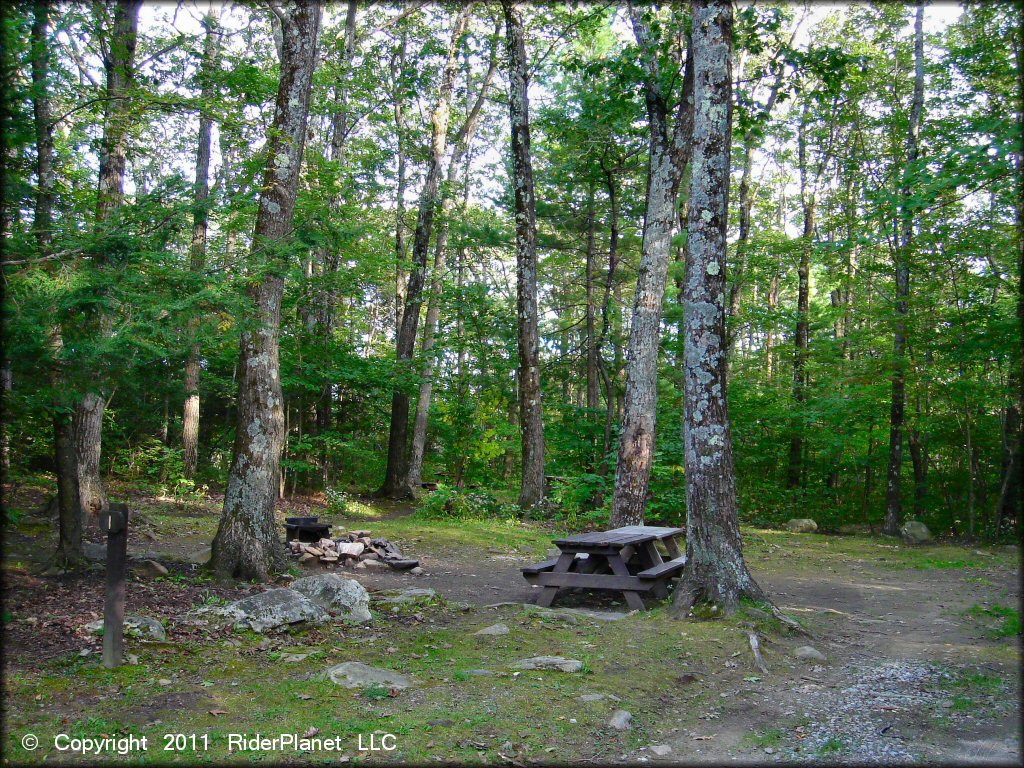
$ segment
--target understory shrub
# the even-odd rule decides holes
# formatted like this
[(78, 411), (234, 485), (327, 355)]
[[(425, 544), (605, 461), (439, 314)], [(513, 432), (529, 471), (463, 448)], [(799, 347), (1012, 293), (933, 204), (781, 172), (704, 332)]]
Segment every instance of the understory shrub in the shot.
[(420, 504), (415, 514), (418, 517), (430, 519), (450, 519), (459, 520), (482, 519), (506, 519), (519, 516), (519, 509), (513, 504), (502, 504), (489, 492), (478, 490), (463, 490), (440, 484), (438, 489), (430, 493)]

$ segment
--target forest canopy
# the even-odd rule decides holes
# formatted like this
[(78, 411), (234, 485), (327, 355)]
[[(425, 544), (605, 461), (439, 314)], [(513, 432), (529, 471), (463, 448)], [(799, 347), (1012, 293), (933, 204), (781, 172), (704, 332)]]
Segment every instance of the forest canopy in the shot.
[[(225, 507), (272, 506), (277, 495), (379, 492), (399, 498), (438, 485), (422, 503), (438, 516), (557, 517), (603, 525), (612, 518), (682, 525), (688, 514), (682, 421), (687, 364), (686, 256), (691, 179), (705, 170), (687, 157), (693, 115), (690, 4), (309, 3), (46, 3), (3, 3), (3, 458), (8, 478), (48, 473), (88, 516), (108, 504), (103, 483), (111, 477), (178, 497), (225, 491)], [(1019, 4), (991, 2), (962, 5), (741, 3), (731, 25), (726, 262), (708, 262), (706, 275), (723, 277), (728, 415), (741, 522), (765, 527), (808, 516), (828, 531), (851, 525), (888, 529), (912, 517), (943, 535), (996, 538), (1013, 534), (1020, 521), (1021, 485), (1021, 13)], [(214, 550), (240, 546), (223, 523)]]

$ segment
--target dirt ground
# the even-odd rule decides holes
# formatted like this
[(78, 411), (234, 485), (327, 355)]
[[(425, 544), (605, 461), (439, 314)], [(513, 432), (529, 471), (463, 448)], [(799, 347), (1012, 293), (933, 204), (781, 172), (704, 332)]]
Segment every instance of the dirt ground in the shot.
[[(801, 621), (814, 636), (783, 641), (764, 638), (768, 666), (786, 673), (724, 684), (717, 702), (703, 707), (696, 722), (688, 710), (663, 713), (669, 723), (677, 714), (679, 726), (661, 732), (658, 744), (671, 748), (662, 756), (645, 747), (613, 757), (628, 761), (764, 763), (806, 760), (879, 763), (906, 762), (1020, 764), (1020, 636), (998, 637), (970, 611), (978, 605), (1020, 606), (1020, 560), (1017, 548), (908, 549), (890, 540), (745, 531), (748, 561), (756, 579), (783, 611)], [(85, 577), (38, 575), (52, 538), (44, 518), (36, 515), (5, 539), (5, 607), (23, 620), (28, 613), (39, 617), (5, 625), (5, 663), (9, 673), (34, 653), (45, 657), (74, 652), (81, 643), (73, 628), (96, 614), (101, 586)], [(417, 577), (391, 572), (345, 571), (373, 593), (412, 586), (432, 588), (452, 604), (464, 603), (483, 615), (501, 610), (500, 604), (533, 602), (537, 592), (522, 579), (519, 568), (538, 557), (503, 546), (469, 547), (450, 540), (420, 536), (397, 540), (406, 555), (419, 558), (426, 574)], [(180, 506), (170, 513), (173, 526), (156, 518), (167, 505), (139, 498), (132, 501), (143, 510), (130, 542), (130, 553), (153, 555), (182, 577), (174, 588), (134, 588), (135, 609), (158, 603), (170, 620), (212, 595), (229, 600), (261, 586), (197, 587), (187, 581), (199, 566), (189, 561), (209, 543), (209, 512)], [(615, 600), (579, 591), (560, 595), (555, 605), (624, 610)], [(342, 520), (351, 528), (381, 529), (409, 514), (412, 508), (393, 504), (376, 520)], [(798, 644), (811, 644), (828, 658), (823, 664), (794, 661), (791, 649)], [(287, 504), (281, 514), (322, 513), (312, 501)], [(954, 695), (959, 681), (973, 679), (982, 687), (967, 698)], [(698, 659), (692, 668), (700, 680), (715, 674), (711, 661)], [(685, 637), (688, 622), (674, 622)]]

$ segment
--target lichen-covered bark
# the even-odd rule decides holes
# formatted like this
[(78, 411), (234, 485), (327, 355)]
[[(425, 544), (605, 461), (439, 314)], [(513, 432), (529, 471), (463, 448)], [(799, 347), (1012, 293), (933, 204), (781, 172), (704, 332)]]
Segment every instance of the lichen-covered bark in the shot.
[(614, 527), (643, 523), (651, 466), (653, 461), (657, 396), (657, 365), (663, 304), (671, 252), (671, 242), (679, 183), (688, 161), (692, 128), (692, 46), (689, 46), (683, 84), (683, 95), (673, 134), (669, 135), (667, 107), (661, 89), (656, 49), (650, 38), (650, 30), (637, 11), (633, 8), (632, 21), (645, 69), (644, 88), (650, 134), (648, 183), (641, 253), (629, 338), (626, 367), (626, 382), (610, 524)]
[[(443, 160), (446, 149), (451, 100), (456, 72), (458, 44), (465, 29), (471, 7), (465, 4), (455, 18), (448, 50), (448, 54), (438, 91), (438, 98), (433, 111), (430, 156), (427, 172), (420, 198), (412, 251), (412, 266), (406, 286), (403, 309), (396, 344), (396, 356), (400, 366), (413, 357), (425, 282), (427, 259), (437, 203)], [(407, 449), (409, 416), (409, 393), (402, 390), (395, 390), (392, 395), (391, 413), (385, 479), (376, 495), (391, 498), (406, 498), (413, 494), (408, 475)]]
[(886, 510), (883, 532), (893, 536), (898, 535), (901, 522), (901, 488), (905, 392), (905, 367), (909, 284), (909, 272), (908, 259), (913, 237), (913, 212), (909, 209), (910, 187), (910, 176), (919, 154), (919, 135), (924, 103), (924, 50), (923, 23), (924, 3), (919, 1), (915, 18), (915, 76), (906, 147), (906, 163), (902, 184), (901, 227), (900, 240), (894, 256), (896, 312), (893, 349), (894, 367), (891, 383), (890, 433), (886, 496)]
[[(202, 63), (201, 109), (196, 159), (196, 174), (194, 198), (193, 229), (190, 257), (190, 270), (195, 273), (201, 272), (205, 265), (208, 222), (209, 172), (211, 151), (212, 121), (209, 106), (215, 95), (215, 80), (214, 75), (218, 41), (216, 29), (216, 15), (210, 14), (204, 20), (206, 31)], [(200, 408), (199, 386), (201, 349), (195, 337), (198, 331), (198, 317), (190, 317), (186, 328), (190, 345), (184, 372), (185, 397), (182, 424), (183, 473), (186, 478), (193, 478), (197, 467)]]
[[(138, 17), (141, 0), (119, 0), (113, 7), (112, 23), (106, 31), (103, 60), (106, 77), (103, 138), (100, 151), (96, 219), (97, 228), (102, 236), (104, 229), (122, 203), (130, 106), (129, 92), (133, 84)], [(102, 389), (85, 394), (76, 406), (74, 416), (74, 437), (77, 453), (77, 470), (80, 501), (85, 512), (94, 523), (108, 503), (100, 474), (100, 463), (102, 448), (102, 427), (106, 401)], [(101, 310), (97, 326), (101, 337), (111, 332), (112, 318)], [(97, 265), (102, 266), (105, 260), (101, 249), (93, 256)], [(102, 8), (96, 12), (105, 14), (110, 9)]]
[(544, 446), (539, 366), (539, 350), (535, 197), (530, 144), (528, 89), (528, 69), (521, 7), (509, 0), (503, 0), (507, 42), (516, 242), (517, 284), (517, 331), (519, 366), (518, 388), (522, 462), (521, 488), (517, 504), (528, 511), (542, 504), (544, 496)]
[(742, 594), (761, 599), (763, 594), (748, 572), (742, 556), (730, 428), (726, 397), (725, 276), (727, 209), (730, 164), (732, 9), (730, 0), (694, 0), (693, 34), (695, 82), (692, 172), (688, 202), (688, 231), (683, 298), (685, 335), (683, 435), (687, 509), (686, 539), (687, 563), (675, 595), (673, 610), (676, 615), (685, 614), (696, 601), (708, 601), (731, 611)]
[(268, 132), (267, 157), (253, 238), (252, 267), (262, 274), (247, 291), (254, 311), (241, 333), (235, 445), (220, 524), (213, 543), (211, 564), (218, 577), (267, 580), (272, 570), (284, 563), (273, 514), (278, 488), (280, 457), (285, 432), (279, 364), (279, 333), (283, 281), (282, 245), (290, 238), (304, 146), (313, 72), (315, 68), (321, 5), (296, 0), (278, 13), (282, 31), (281, 72), (272, 129)]

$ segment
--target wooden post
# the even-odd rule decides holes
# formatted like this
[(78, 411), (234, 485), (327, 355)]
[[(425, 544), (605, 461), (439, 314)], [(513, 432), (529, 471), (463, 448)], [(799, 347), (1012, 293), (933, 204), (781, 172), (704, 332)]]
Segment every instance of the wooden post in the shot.
[(123, 663), (124, 649), (125, 578), (126, 574), (127, 542), (129, 510), (126, 504), (112, 504), (101, 517), (101, 528), (107, 532), (106, 585), (103, 632), (103, 649), (102, 660), (104, 667), (111, 668), (119, 666)]

